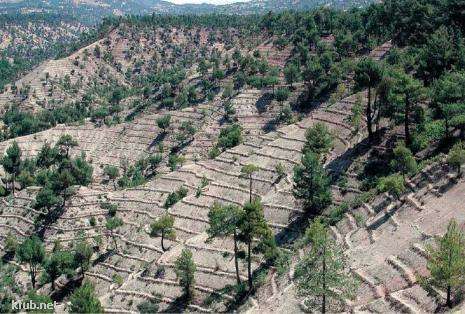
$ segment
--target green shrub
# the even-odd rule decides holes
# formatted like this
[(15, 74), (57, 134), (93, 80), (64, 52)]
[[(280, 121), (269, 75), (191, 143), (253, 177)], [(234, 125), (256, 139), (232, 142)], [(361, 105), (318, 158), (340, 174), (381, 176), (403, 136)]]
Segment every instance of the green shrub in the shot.
[(331, 207), (328, 216), (328, 224), (333, 225), (337, 224), (337, 223), (343, 219), (344, 215), (349, 209), (349, 204), (345, 202), (344, 202), (339, 205)]
[(406, 189), (405, 184), (404, 177), (403, 179), (402, 175), (395, 174), (393, 175), (389, 175), (391, 176), (381, 178), (378, 183), (378, 190), (381, 192), (387, 192), (392, 195), (398, 198), (404, 193)]
[(239, 124), (234, 124), (232, 125), (227, 127), (221, 130), (219, 136), (218, 140), (217, 147), (223, 150), (234, 147), (241, 143), (243, 139), (242, 136), (242, 130)]
[(208, 155), (210, 159), (213, 159), (219, 156), (221, 153), (220, 149), (216, 146), (215, 146), (211, 148), (208, 154)]
[(289, 89), (285, 87), (280, 87), (282, 88), (278, 88), (275, 93), (275, 98), (278, 102), (282, 102), (286, 100), (287, 100), (290, 95), (290, 93)]
[(173, 192), (170, 193), (165, 201), (164, 206), (164, 208), (170, 208), (180, 200), (186, 196), (187, 196), (188, 191), (187, 188), (186, 188), (182, 186), (177, 191)]

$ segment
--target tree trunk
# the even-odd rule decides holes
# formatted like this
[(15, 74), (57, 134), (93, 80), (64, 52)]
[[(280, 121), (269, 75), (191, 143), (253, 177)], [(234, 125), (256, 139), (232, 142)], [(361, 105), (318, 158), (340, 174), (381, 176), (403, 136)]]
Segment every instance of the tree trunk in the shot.
[(323, 286), (322, 305), (322, 313), (325, 314), (326, 312), (326, 244), (325, 242), (323, 249)]
[(118, 251), (117, 240), (116, 242), (116, 237), (112, 238), (114, 239), (114, 242), (116, 251)]
[(405, 139), (406, 146), (409, 147), (411, 146), (411, 138), (409, 126), (410, 122), (409, 123), (410, 107), (410, 100), (408, 96), (406, 96), (405, 103), (404, 121)]
[(248, 278), (249, 292), (252, 291), (253, 285), (252, 280), (251, 263), (251, 245), (252, 239), (249, 239), (248, 244)]
[(166, 250), (164, 246), (164, 230), (162, 230), (161, 239), (161, 243), (162, 249), (165, 253)]
[(371, 87), (368, 87), (368, 98), (366, 110), (367, 125), (369, 140), (370, 144), (373, 140), (372, 119), (371, 96)]
[(241, 281), (239, 273), (238, 256), (237, 236), (237, 232), (235, 228), (234, 230), (234, 234), (233, 238), (234, 242), (234, 255), (236, 275), (237, 284), (240, 285), (241, 283)]
[(65, 208), (66, 200), (66, 192), (64, 192), (62, 196), (63, 196), (63, 201), (62, 206), (63, 210)]
[[(451, 287), (450, 283), (447, 287), (447, 292), (446, 303), (449, 308), (452, 308), (451, 295)], [(448, 262), (448, 270), (449, 272), (452, 266), (452, 248), (449, 247)]]
[(13, 171), (12, 189), (12, 193), (14, 199), (15, 196), (15, 187), (16, 175)]
[(118, 251), (117, 242), (115, 237), (113, 231), (111, 231), (111, 236), (113, 240), (114, 244), (115, 250)]
[(375, 131), (378, 132), (380, 127), (381, 112), (380, 105), (378, 101), (378, 93), (376, 93), (374, 98), (374, 104), (378, 104), (376, 106), (376, 117), (375, 122), (376, 126), (375, 127)]
[(449, 284), (447, 287), (447, 298), (446, 303), (449, 308), (452, 308), (451, 295), (451, 287)]
[(31, 264), (30, 267), (30, 274), (31, 278), (32, 288), (35, 289), (36, 281), (36, 273), (34, 268)]
[(252, 177), (252, 173), (250, 176), (249, 187), (249, 201), (251, 204), (252, 200), (252, 179), (253, 181)]

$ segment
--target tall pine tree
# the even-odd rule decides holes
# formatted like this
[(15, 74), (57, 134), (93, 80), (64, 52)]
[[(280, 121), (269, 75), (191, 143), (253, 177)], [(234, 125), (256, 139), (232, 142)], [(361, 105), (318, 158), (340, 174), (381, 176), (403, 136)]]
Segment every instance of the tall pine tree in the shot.
[(430, 272), (431, 276), (428, 281), (432, 285), (446, 290), (446, 302), (447, 306), (452, 307), (452, 294), (459, 288), (465, 286), (465, 234), (459, 227), (455, 220), (451, 220), (448, 225), (445, 235), (436, 239), (436, 244), (426, 248), (430, 257), (427, 264), (427, 267)]
[(305, 305), (310, 308), (314, 308), (320, 306), (322, 313), (331, 312), (337, 309), (330, 309), (330, 305), (341, 303), (346, 299), (352, 298), (356, 287), (356, 283), (350, 276), (348, 272), (348, 268), (343, 254), (329, 234), (326, 226), (317, 218), (306, 231), (305, 238), (311, 246), (311, 251), (300, 261), (295, 270), (295, 276), (297, 284), (297, 291), (299, 295), (305, 297)]

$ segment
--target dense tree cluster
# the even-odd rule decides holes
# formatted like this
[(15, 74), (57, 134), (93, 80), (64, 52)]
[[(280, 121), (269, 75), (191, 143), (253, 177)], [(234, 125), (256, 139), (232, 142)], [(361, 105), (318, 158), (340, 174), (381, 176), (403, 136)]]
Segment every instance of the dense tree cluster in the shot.
[(16, 141), (12, 143), (1, 160), (1, 164), (8, 175), (3, 181), (5, 185), (3, 189), (4, 194), (10, 192), (13, 196), (17, 188), (21, 189), (33, 185), (42, 187), (37, 194), (34, 202), (33, 207), (41, 212), (36, 221), (37, 226), (43, 224), (47, 224), (57, 219), (66, 206), (66, 201), (74, 192), (74, 186), (80, 185), (85, 186), (89, 185), (92, 180), (93, 168), (86, 160), (85, 154), (78, 155), (75, 157), (70, 157), (70, 148), (77, 146), (77, 142), (70, 136), (65, 134), (61, 136), (56, 145), (52, 147), (47, 142), (41, 149), (36, 158), (22, 158), (21, 150)]

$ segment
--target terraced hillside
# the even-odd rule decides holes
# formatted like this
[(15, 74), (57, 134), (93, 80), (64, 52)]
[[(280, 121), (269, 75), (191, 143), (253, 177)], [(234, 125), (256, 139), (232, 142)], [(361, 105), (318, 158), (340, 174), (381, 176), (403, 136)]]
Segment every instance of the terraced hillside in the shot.
[[(21, 148), (25, 157), (35, 157), (45, 143), (54, 144), (62, 134), (68, 134), (75, 138), (79, 144), (75, 151), (77, 155), (84, 151), (94, 168), (95, 183), (101, 183), (103, 166), (112, 165), (120, 168), (126, 163), (133, 164), (142, 158), (160, 151), (160, 143), (164, 149), (163, 157), (168, 157), (171, 149), (181, 146), (176, 136), (184, 122), (195, 128), (196, 132), (189, 141), (187, 145), (183, 143), (180, 152), (187, 160), (195, 160), (208, 158), (208, 152), (216, 142), (220, 130), (224, 128), (224, 101), (230, 101), (235, 110), (238, 123), (244, 131), (244, 145), (254, 148), (263, 141), (262, 136), (271, 128), (277, 127), (279, 123), (276, 119), (279, 106), (276, 101), (271, 98), (268, 90), (261, 90), (247, 89), (226, 100), (219, 97), (212, 101), (178, 111), (158, 110), (153, 113), (148, 112), (137, 117), (133, 120), (112, 126), (97, 126), (94, 122), (88, 121), (81, 125), (59, 125), (51, 129), (30, 135), (2, 142), (0, 146), (3, 152), (13, 141), (17, 142)], [(170, 127), (166, 131), (157, 126), (157, 119), (166, 116), (171, 116)], [(258, 103), (262, 98), (268, 99), (265, 110), (259, 110), (254, 103)]]
[(93, 24), (99, 21), (104, 17), (112, 14), (117, 15), (135, 15), (155, 13), (162, 14), (212, 14), (216, 13), (231, 14), (264, 14), (270, 11), (278, 12), (292, 9), (297, 10), (307, 10), (322, 6), (333, 7), (343, 9), (364, 6), (369, 4), (373, 1), (361, 0), (329, 1), (303, 1), (293, 2), (278, 0), (269, 0), (258, 3), (252, 3), (244, 2), (224, 4), (202, 3), (176, 3), (168, 1), (158, 0), (154, 1), (134, 0), (130, 0), (122, 3), (115, 0), (81, 0), (77, 1), (71, 0), (58, 0), (53, 2), (40, 0), (35, 1), (27, 0), (18, 0), (12, 1), (6, 0), (0, 2), (0, 12), (14, 13), (15, 12), (39, 12), (62, 13), (71, 14), (79, 18), (83, 23)]
[[(461, 70), (464, 44), (456, 40), (462, 24), (433, 2), (423, 12), (435, 11), (440, 18), (429, 21), (437, 30), (409, 28), (403, 22), (414, 19), (397, 0), (343, 13), (325, 8), (309, 12), (270, 13), (264, 16), (148, 16), (108, 19), (98, 31), (99, 39), (63, 58), (45, 62), (10, 86), (0, 96), (3, 123), (1, 127), (0, 228), (0, 311), (9, 310), (8, 303), (15, 298), (48, 298), (58, 302), (57, 312), (81, 312), (85, 302), (96, 312), (120, 313), (155, 312), (305, 312), (321, 310), (331, 312), (417, 313), (446, 312), (462, 302), (465, 217), (459, 207), (464, 186), (460, 168), (465, 163), (463, 86), (465, 75)], [(451, 58), (440, 53), (444, 37), (453, 41)], [(440, 23), (454, 19), (452, 32)], [(434, 61), (447, 67), (424, 67)], [(355, 291), (347, 291), (353, 280)], [(408, 16), (396, 21), (396, 14)]]
[[(337, 163), (337, 171), (344, 173), (348, 180), (344, 187), (333, 186), (333, 207), (342, 204), (356, 204), (345, 211), (337, 223), (329, 226), (330, 233), (348, 260), (349, 273), (357, 280), (357, 289), (353, 300), (345, 299), (342, 305), (333, 307), (332, 311), (363, 313), (430, 313), (449, 310), (444, 306), (447, 290), (427, 285), (424, 279), (430, 276), (430, 267), (431, 254), (428, 248), (434, 247), (435, 240), (446, 234), (448, 223), (453, 219), (462, 229), (465, 225), (465, 217), (461, 208), (461, 194), (465, 186), (463, 179), (452, 166), (446, 155), (440, 155), (430, 161), (415, 175), (406, 179), (406, 190), (397, 197), (389, 193), (381, 193), (372, 198), (366, 197), (366, 192), (362, 191), (364, 182), (360, 172), (371, 158), (375, 159), (393, 149), (393, 145), (396, 141), (405, 139), (405, 135), (396, 130), (391, 132), (392, 137), (386, 136), (376, 145), (367, 145), (366, 141), (357, 143), (348, 155)], [(249, 313), (272, 313), (312, 311), (305, 303), (306, 298), (298, 296), (295, 280), (295, 267), (309, 252), (309, 247), (296, 247), (297, 254), (293, 257), (288, 273), (280, 277), (275, 273), (271, 272), (266, 285), (260, 291), (255, 302), (245, 309)], [(389, 42), (372, 51), (369, 55), (377, 61), (392, 49)], [(458, 305), (458, 312), (463, 311), (463, 306)], [(334, 170), (329, 162), (329, 169)]]
[[(112, 245), (111, 237), (104, 225), (108, 213), (101, 205), (108, 202), (117, 205), (117, 214), (124, 222), (115, 235), (119, 250), (101, 255), (85, 273), (85, 277), (95, 283), (97, 292), (107, 311), (134, 311), (143, 300), (161, 298), (170, 307), (181, 291), (173, 271), (174, 262), (183, 248), (191, 249), (197, 266), (196, 279), (196, 299), (189, 306), (194, 310), (225, 310), (225, 302), (234, 299), (233, 295), (220, 292), (220, 302), (212, 307), (209, 300), (221, 290), (235, 282), (234, 267), (230, 256), (232, 244), (228, 239), (206, 243), (207, 214), (214, 202), (242, 205), (248, 200), (248, 179), (241, 176), (241, 167), (247, 164), (256, 164), (260, 169), (254, 176), (253, 195), (262, 198), (267, 221), (276, 234), (285, 234), (289, 224), (301, 213), (292, 194), (292, 183), (289, 176), (278, 173), (276, 166), (280, 165), (288, 175), (299, 162), (306, 129), (318, 122), (326, 123), (335, 137), (335, 144), (328, 163), (337, 158), (360, 140), (360, 136), (355, 136), (351, 127), (345, 122), (357, 97), (352, 95), (332, 105), (324, 105), (296, 123), (281, 128), (275, 121), (279, 106), (271, 96), (271, 89), (245, 89), (228, 99), (236, 110), (235, 118), (244, 131), (244, 142), (212, 159), (207, 158), (205, 150), (212, 146), (221, 127), (224, 113), (217, 109), (225, 100), (220, 97), (199, 106), (178, 111), (160, 111), (142, 114), (130, 122), (108, 127), (96, 127), (90, 122), (80, 126), (58, 126), (50, 130), (16, 139), (26, 156), (34, 157), (45, 142), (54, 143), (61, 134), (71, 134), (80, 144), (71, 151), (77, 155), (83, 150), (95, 168), (93, 187), (80, 188), (68, 203), (66, 210), (52, 225), (47, 226), (43, 234), (49, 251), (58, 240), (66, 247), (78, 239), (87, 238), (94, 241), (100, 252)], [(141, 155), (153, 153), (157, 148), (152, 142), (163, 132), (156, 127), (155, 117), (171, 114), (173, 121), (170, 127), (173, 131), (185, 120), (199, 130), (184, 151), (189, 160), (177, 170), (170, 172), (166, 169), (156, 178), (141, 186), (115, 191), (100, 185), (102, 169), (105, 164), (117, 165), (124, 159), (134, 163)], [(38, 190), (32, 187), (24, 190), (11, 203), (1, 216), (3, 235), (13, 234), (23, 238), (35, 231), (34, 221), (39, 213), (30, 207)], [(175, 219), (176, 241), (167, 241), (168, 251), (164, 252), (158, 239), (149, 236), (150, 224), (165, 212), (164, 204), (169, 194), (182, 187), (188, 188), (187, 196), (166, 211)], [(302, 90), (302, 84), (295, 84), (294, 94), (298, 95)], [(8, 148), (13, 140), (3, 142), (2, 150)], [(165, 146), (170, 145), (170, 134), (163, 141)], [(257, 268), (261, 260), (255, 260), (252, 267)], [(246, 278), (246, 269), (241, 269), (242, 276)], [(206, 179), (208, 184), (200, 185)]]
[(88, 27), (82, 24), (77, 20), (66, 15), (40, 14), (33, 13), (27, 14), (17, 13), (19, 14), (0, 14), (0, 58), (1, 62), (0, 81), (0, 89), (3, 93), (5, 85), (20, 78), (31, 70), (31, 68), (35, 67), (46, 60), (57, 57), (64, 49), (64, 47), (68, 48), (76, 42), (84, 32), (89, 31)]
[[(57, 240), (67, 243), (79, 237), (79, 232), (90, 238), (100, 235), (106, 238), (103, 224), (106, 211), (99, 208), (99, 204), (104, 201), (118, 204), (117, 212), (125, 224), (118, 232), (119, 250), (96, 264), (85, 275), (96, 283), (103, 303), (108, 310), (135, 310), (139, 301), (161, 294), (168, 303), (179, 295), (180, 289), (172, 271), (173, 264), (183, 246), (192, 249), (198, 269), (196, 276), (196, 299), (191, 309), (202, 309), (206, 298), (212, 293), (234, 282), (234, 266), (230, 258), (232, 243), (226, 240), (206, 244), (207, 213), (214, 202), (230, 203), (242, 205), (248, 198), (247, 179), (240, 176), (241, 165), (252, 163), (258, 165), (260, 169), (254, 177), (253, 194), (262, 198), (266, 219), (276, 233), (284, 232), (295, 214), (299, 214), (291, 191), (292, 186), (288, 178), (279, 179), (275, 169), (276, 164), (282, 164), (287, 172), (300, 160), (300, 147), (304, 142), (304, 131), (316, 122), (323, 121), (336, 133), (337, 143), (328, 161), (337, 158), (358, 140), (352, 136), (350, 127), (344, 123), (345, 114), (349, 112), (356, 97), (352, 96), (328, 108), (322, 107), (300, 122), (257, 137), (255, 142), (249, 141), (226, 151), (216, 158), (187, 163), (178, 170), (161, 176), (140, 187), (111, 192), (101, 192), (97, 190), (81, 189), (73, 198), (67, 210), (54, 225), (48, 227), (45, 236), (50, 245)], [(167, 241), (172, 248), (166, 252), (161, 249), (159, 239), (152, 238), (147, 234), (150, 223), (165, 211), (163, 204), (168, 194), (182, 186), (187, 187), (189, 191), (187, 196), (167, 211), (175, 218), (176, 241)], [(27, 208), (34, 191), (30, 196), (16, 197), (16, 205), (2, 215), (2, 228), (23, 236), (30, 232), (34, 214), (31, 210), (25, 218), (13, 215), (19, 205)], [(208, 184), (199, 196), (194, 193), (203, 176), (208, 179)], [(164, 278), (157, 278), (157, 270), (164, 268)], [(95, 217), (97, 222), (94, 226), (89, 225), (89, 217)], [(122, 284), (114, 284), (114, 277), (123, 278)], [(231, 298), (226, 294), (224, 298)]]
[[(349, 261), (351, 272), (360, 281), (355, 300), (347, 302), (346, 309), (356, 312), (373, 312), (382, 313), (393, 312), (430, 313), (436, 311), (445, 297), (445, 292), (440, 290), (427, 290), (419, 281), (422, 276), (428, 276), (429, 272), (426, 266), (429, 256), (426, 250), (427, 245), (432, 243), (434, 237), (443, 234), (450, 219), (456, 219), (460, 225), (464, 225), (464, 215), (459, 209), (464, 186), (463, 180), (457, 180), (456, 174), (442, 161), (425, 168), (409, 182), (409, 191), (397, 201), (387, 194), (382, 194), (369, 203), (364, 203), (350, 212), (335, 226), (330, 228), (335, 239), (344, 249)], [(270, 289), (264, 292), (260, 304), (251, 308), (250, 312), (279, 312), (283, 310), (300, 311), (304, 309), (303, 299), (295, 299), (295, 287), (292, 281), (294, 274), (292, 265), (287, 279), (282, 279), (270, 285)], [(300, 250), (299, 256), (303, 257), (304, 251)]]
[[(107, 37), (63, 59), (47, 61), (17, 82), (15, 92), (10, 89), (0, 95), (6, 110), (34, 111), (40, 115), (44, 111), (76, 106), (80, 112), (87, 111), (91, 118), (81, 115), (81, 121), (53, 126), (57, 121), (51, 123), (50, 129), (14, 139), (20, 146), (25, 157), (34, 157), (45, 143), (54, 144), (62, 134), (70, 134), (79, 144), (75, 154), (85, 152), (94, 169), (95, 184), (101, 183), (103, 167), (112, 165), (120, 168), (127, 164), (134, 164), (140, 159), (159, 152), (166, 158), (175, 150), (188, 160), (204, 159), (215, 144), (221, 129), (235, 121), (242, 127), (244, 142), (252, 144), (261, 141), (260, 136), (282, 124), (277, 118), (280, 109), (283, 105), (274, 99), (272, 90), (285, 85), (283, 76), (276, 86), (257, 89), (252, 86), (240, 89), (233, 89), (227, 97), (223, 91), (234, 84), (232, 75), (228, 74), (214, 82), (215, 94), (207, 97), (208, 89), (203, 87), (205, 77), (213, 75), (210, 70), (203, 74), (198, 72), (196, 61), (201, 56), (231, 60), (235, 43), (252, 44), (260, 39), (249, 38), (244, 42), (234, 29), (211, 32), (207, 29), (177, 29), (145, 28), (136, 33), (127, 25), (123, 24), (110, 32)], [(283, 65), (290, 52), (276, 49), (267, 38), (257, 50), (261, 53), (260, 60), (266, 64), (279, 60), (279, 65)], [(157, 120), (167, 116), (172, 117), (168, 129), (161, 129), (157, 124)], [(304, 87), (296, 85), (286, 103), (293, 103)], [(160, 99), (165, 89), (170, 91), (172, 105), (165, 105)], [(178, 135), (186, 125), (192, 126), (194, 133), (180, 139)], [(120, 90), (124, 99), (113, 102), (114, 89)], [(180, 94), (186, 94), (189, 88), (189, 103), (180, 103)], [(220, 65), (220, 71), (231, 72), (231, 64)], [(10, 140), (0, 143), (3, 151), (14, 141)], [(244, 48), (243, 55), (251, 54), (254, 49)], [(227, 103), (234, 112), (227, 116)], [(187, 66), (181, 69), (180, 64), (187, 62)], [(105, 113), (97, 116), (102, 107)], [(183, 87), (174, 88), (173, 83)], [(177, 55), (183, 55), (185, 59), (180, 59)], [(188, 60), (186, 54), (195, 59)]]
[[(335, 145), (326, 163), (336, 160), (361, 139), (346, 122), (352, 107), (358, 97), (354, 94), (332, 105), (328, 104), (317, 109), (297, 123), (268, 132), (265, 127), (276, 115), (267, 104), (265, 112), (260, 112), (253, 104), (268, 96), (267, 90), (243, 90), (231, 98), (238, 122), (246, 130), (244, 143), (227, 150), (214, 159), (207, 159), (202, 153), (219, 131), (221, 115), (213, 111), (222, 100), (218, 99), (201, 106), (172, 113), (173, 118), (195, 124), (202, 119), (199, 112), (203, 111), (204, 128), (200, 127), (191, 144), (186, 149), (186, 155), (191, 157), (187, 163), (177, 170), (163, 174), (143, 186), (106, 193), (96, 185), (94, 189), (80, 189), (70, 202), (65, 213), (52, 225), (48, 227), (44, 236), (50, 249), (57, 240), (64, 243), (70, 243), (82, 237), (93, 239), (103, 238), (103, 244), (99, 244), (100, 249), (111, 244), (109, 236), (104, 224), (107, 211), (101, 208), (101, 203), (108, 202), (118, 205), (117, 212), (125, 224), (117, 232), (118, 250), (96, 262), (86, 273), (86, 277), (95, 282), (97, 291), (107, 311), (134, 311), (143, 300), (161, 297), (168, 307), (179, 295), (181, 290), (174, 276), (173, 268), (174, 262), (183, 248), (191, 249), (197, 266), (196, 281), (196, 299), (190, 306), (192, 310), (206, 311), (211, 307), (208, 300), (228, 285), (235, 283), (234, 266), (230, 257), (232, 245), (230, 240), (205, 243), (208, 224), (208, 211), (214, 202), (242, 205), (248, 200), (248, 179), (241, 176), (241, 167), (247, 164), (256, 164), (260, 169), (254, 176), (253, 195), (261, 198), (264, 206), (266, 219), (276, 234), (285, 234), (289, 224), (303, 212), (299, 209), (292, 193), (292, 183), (289, 175), (283, 176), (277, 172), (277, 165), (281, 165), (287, 174), (299, 163), (306, 130), (317, 122), (326, 123), (335, 137)], [(130, 123), (102, 129), (91, 126), (66, 127), (62, 126), (27, 137), (16, 139), (26, 156), (34, 156), (45, 141), (54, 141), (63, 133), (71, 134), (80, 144), (74, 152), (85, 151), (94, 164), (116, 163), (125, 157), (133, 162), (137, 160), (135, 152), (150, 153), (153, 139), (155, 117), (167, 113), (159, 112), (155, 114), (143, 114)], [(160, 240), (149, 236), (150, 223), (166, 211), (163, 206), (169, 193), (177, 191), (181, 187), (187, 187), (188, 195), (168, 210), (169, 215), (175, 218), (176, 241), (166, 241), (170, 251), (164, 252), (160, 245)], [(4, 231), (24, 236), (33, 231), (34, 210), (30, 211), (29, 204), (33, 201), (34, 190), (26, 190), (27, 196), (16, 197), (14, 207), (2, 215)], [(219, 299), (232, 300), (235, 296), (224, 293)], [(17, 215), (17, 208), (25, 208), (24, 218)], [(224, 310), (225, 303), (221, 302), (212, 309)], [(208, 183), (197, 193), (198, 188), (205, 177)], [(242, 275), (246, 279), (246, 269), (241, 269)], [(4, 143), (3, 150), (10, 145), (10, 141)], [(93, 217), (96, 222), (92, 226), (89, 220)], [(260, 264), (258, 259), (254, 264), (254, 269)], [(37, 145), (30, 145), (32, 137)], [(106, 138), (112, 138), (113, 142), (107, 142)], [(296, 91), (302, 90), (296, 85)]]
[[(159, 29), (150, 29), (132, 34), (130, 28), (122, 26), (108, 34), (106, 38), (85, 47), (65, 58), (46, 62), (18, 81), (12, 86), (7, 86), (6, 90), (0, 97), (0, 103), (4, 106), (12, 102), (17, 102), (19, 106), (33, 109), (52, 108), (76, 101), (81, 99), (83, 95), (96, 94), (103, 101), (99, 85), (108, 85), (116, 87), (127, 87), (136, 83), (136, 76), (152, 74), (154, 66), (162, 68), (171, 63), (174, 65), (175, 55), (171, 55), (174, 49), (182, 49), (176, 53), (184, 55), (194, 52), (199, 53), (202, 47), (210, 52), (217, 46), (206, 45), (205, 33), (202, 40), (201, 31), (197, 34), (200, 46), (193, 45), (196, 32), (191, 31), (184, 34), (174, 29), (169, 32)], [(158, 62), (161, 50), (165, 56)], [(164, 42), (169, 36), (173, 42)], [(185, 67), (186, 71), (189, 77), (189, 67)], [(156, 48), (160, 43), (164, 44)]]
[[(97, 292), (106, 308), (136, 308), (142, 299), (150, 297), (146, 288), (149, 284), (154, 297), (161, 293), (167, 305), (179, 296), (180, 288), (172, 270), (174, 261), (183, 246), (195, 251), (194, 259), (198, 267), (197, 280), (198, 299), (190, 306), (194, 309), (203, 309), (209, 295), (234, 282), (232, 266), (229, 256), (230, 240), (205, 244), (208, 208), (216, 201), (243, 204), (248, 195), (247, 180), (240, 175), (241, 165), (260, 160), (261, 171), (255, 178), (254, 196), (265, 196), (270, 188), (278, 189), (285, 183), (278, 183), (275, 166), (279, 163), (290, 169), (300, 158), (293, 153), (292, 144), (301, 143), (305, 127), (318, 119), (302, 120), (302, 124), (287, 127), (297, 138), (283, 136), (287, 131), (270, 131), (279, 127), (280, 123), (276, 118), (283, 103), (278, 103), (273, 96), (274, 89), (284, 85), (283, 76), (276, 86), (257, 89), (251, 86), (237, 91), (226, 97), (220, 93), (211, 100), (206, 99), (189, 108), (145, 108), (128, 121), (108, 126), (94, 120), (75, 125), (60, 125), (41, 132), (2, 142), (2, 151), (6, 150), (14, 142), (18, 143), (24, 158), (35, 158), (45, 143), (54, 145), (63, 134), (71, 135), (79, 145), (72, 149), (71, 155), (78, 156), (85, 151), (86, 158), (94, 167), (93, 184), (88, 188), (80, 187), (68, 202), (65, 210), (56, 221), (40, 230), (49, 252), (58, 241), (67, 247), (81, 238), (92, 239), (102, 252), (112, 244), (104, 224), (108, 214), (102, 204), (108, 202), (118, 205), (116, 214), (124, 220), (116, 235), (119, 249), (108, 255), (104, 253), (84, 275), (95, 283)], [(60, 100), (60, 105), (77, 96), (51, 87), (63, 77), (70, 77), (70, 83), (79, 86), (76, 93), (87, 92), (77, 77), (90, 77), (100, 62), (100, 56), (90, 56), (85, 66), (79, 67), (70, 60), (79, 60), (88, 51), (96, 51), (97, 46), (105, 46), (117, 60), (111, 65), (105, 65), (121, 85), (138, 84), (119, 73), (127, 72), (139, 59), (132, 58), (123, 26), (109, 33), (109, 37), (89, 46), (66, 58), (45, 63), (17, 83), (21, 88), (29, 84), (31, 93), (19, 100), (21, 110), (42, 111)], [(197, 130), (187, 144), (181, 145), (179, 152), (187, 158), (185, 165), (170, 172), (166, 166), (160, 168), (156, 177), (144, 185), (116, 191), (104, 182), (102, 172), (105, 165), (115, 165), (123, 171), (127, 164), (134, 164), (142, 158), (160, 152), (167, 158), (172, 148), (179, 145), (177, 135), (186, 123)], [(40, 211), (33, 208), (38, 188), (29, 186), (12, 199), (5, 199), (7, 208), (1, 214), (2, 247), (6, 247), (9, 234), (24, 237), (37, 232)], [(165, 253), (160, 246), (159, 239), (151, 238), (147, 233), (150, 223), (166, 211), (164, 204), (169, 194), (181, 187), (186, 187), (189, 193), (182, 201), (169, 209), (168, 213), (175, 217), (176, 241), (166, 241), (171, 249)], [(225, 120), (227, 101), (234, 110), (232, 120), (242, 128), (243, 144), (227, 150), (214, 159), (208, 159), (208, 151), (216, 142), (221, 129), (232, 123)], [(138, 57), (144, 56), (147, 60), (160, 51), (166, 56), (174, 52), (165, 46), (154, 51), (150, 46), (167, 38), (166, 30), (147, 31), (150, 42), (140, 33), (130, 40), (137, 43)], [(289, 216), (293, 211), (290, 203), (286, 205), (274, 204), (270, 197), (267, 212), (271, 226), (278, 232), (286, 227)], [(266, 42), (258, 51), (267, 60), (277, 61), (281, 66), (289, 56), (289, 51), (282, 52)], [(194, 49), (184, 34), (173, 28), (171, 40), (189, 49)], [(207, 31), (188, 31), (188, 36), (208, 47)], [(195, 67), (187, 73), (183, 81), (194, 86), (201, 81)], [(170, 115), (172, 119), (168, 129), (160, 129), (156, 119)], [(303, 89), (303, 84), (295, 84), (288, 102), (293, 102)], [(231, 56), (233, 51), (226, 52), (221, 43), (212, 49)], [(132, 294), (139, 299), (128, 306), (124, 300)], [(232, 79), (226, 76), (219, 85), (224, 89), (225, 84), (232, 84)], [(17, 97), (7, 91), (2, 98), (9, 101)], [(146, 74), (149, 68), (148, 63), (137, 71), (141, 75)], [(111, 66), (118, 63), (122, 70), (113, 73)], [(162, 279), (156, 275), (158, 268), (164, 268)], [(163, 59), (162, 70), (170, 62), (169, 57)], [(205, 179), (209, 183), (198, 192), (198, 188)], [(56, 286), (61, 287), (66, 283), (58, 281)], [(274, 208), (280, 213), (274, 217)], [(157, 33), (161, 38), (149, 36)], [(131, 108), (124, 111), (131, 115)], [(161, 142), (165, 153), (160, 151)], [(43, 286), (43, 292), (50, 288)], [(323, 116), (330, 114), (322, 111)]]

